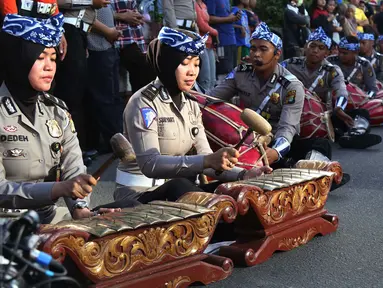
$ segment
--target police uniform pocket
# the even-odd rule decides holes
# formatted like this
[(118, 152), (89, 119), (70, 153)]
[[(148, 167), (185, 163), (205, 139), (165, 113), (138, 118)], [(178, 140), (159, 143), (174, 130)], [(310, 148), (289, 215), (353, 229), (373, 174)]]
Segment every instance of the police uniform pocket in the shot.
[(178, 135), (178, 127), (174, 120), (174, 117), (161, 117), (160, 119), (159, 117), (158, 128), (158, 136), (159, 140), (176, 140)]
[(14, 144), (15, 145), (6, 145), (0, 148), (0, 150), (6, 175), (6, 179), (11, 180), (28, 179), (30, 175), (30, 169), (31, 171), (30, 162), (30, 156), (27, 149), (27, 146)]

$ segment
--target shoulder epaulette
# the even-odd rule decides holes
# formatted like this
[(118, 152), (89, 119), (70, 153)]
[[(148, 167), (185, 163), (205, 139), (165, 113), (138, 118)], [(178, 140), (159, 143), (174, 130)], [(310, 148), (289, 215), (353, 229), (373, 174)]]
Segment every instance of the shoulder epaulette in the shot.
[(146, 88), (141, 91), (141, 94), (145, 97), (151, 101), (155, 101), (154, 100), (158, 95), (160, 91), (159, 89), (152, 84), (149, 84)]
[(363, 66), (367, 66), (370, 62), (365, 58), (360, 56), (358, 58), (358, 63), (359, 63)]
[(253, 70), (253, 66), (250, 64), (240, 64), (241, 65), (238, 65), (236, 70), (238, 71), (236, 72), (252, 72)]
[(49, 105), (50, 104), (56, 105), (57, 106), (63, 109), (68, 110), (69, 110), (65, 102), (62, 100), (49, 94), (50, 93), (43, 93), (44, 103)]
[(383, 55), (382, 53), (376, 52), (375, 53), (377, 54), (374, 54), (378, 57), (382, 57)]
[(285, 74), (287, 75), (282, 75), (278, 78), (278, 82), (280, 83), (282, 87), (286, 89), (291, 83), (293, 81), (297, 81), (298, 79), (292, 74)]
[(330, 71), (332, 71), (335, 67), (334, 65), (330, 63), (325, 63), (327, 64), (322, 65), (321, 70)]
[(298, 57), (295, 57), (291, 58), (287, 60), (288, 62), (289, 63), (298, 65), (302, 65), (304, 62), (304, 58)]
[(339, 56), (335, 55), (331, 55), (333, 56), (330, 56), (325, 59), (328, 59), (326, 60), (330, 62), (334, 61), (338, 61), (339, 60)]

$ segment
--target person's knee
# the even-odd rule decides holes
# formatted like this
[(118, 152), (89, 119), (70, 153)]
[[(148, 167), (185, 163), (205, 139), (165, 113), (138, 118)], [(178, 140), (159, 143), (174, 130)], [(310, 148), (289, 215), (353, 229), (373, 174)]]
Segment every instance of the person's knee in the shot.
[(312, 146), (313, 149), (316, 150), (330, 159), (332, 158), (332, 147), (329, 140), (325, 138), (315, 138), (315, 139)]

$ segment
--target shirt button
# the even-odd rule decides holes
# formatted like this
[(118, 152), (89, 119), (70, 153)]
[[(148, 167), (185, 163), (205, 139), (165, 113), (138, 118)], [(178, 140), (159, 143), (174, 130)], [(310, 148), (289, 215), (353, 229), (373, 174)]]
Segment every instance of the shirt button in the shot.
[(182, 143), (185, 143), (185, 140), (182, 140)]
[(38, 163), (43, 163), (45, 161), (42, 159), (37, 160), (40, 162)]
[(176, 133), (174, 131), (173, 136), (176, 136)]

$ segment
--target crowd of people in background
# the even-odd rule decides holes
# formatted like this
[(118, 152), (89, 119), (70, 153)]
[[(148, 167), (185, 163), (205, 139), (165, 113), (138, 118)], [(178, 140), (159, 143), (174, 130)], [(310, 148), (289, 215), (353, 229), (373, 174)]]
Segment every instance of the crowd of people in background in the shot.
[[(199, 90), (204, 91), (211, 89), (238, 65), (246, 61), (249, 54), (251, 34), (261, 21), (269, 22), (267, 19), (259, 19), (256, 13), (257, 0), (169, 0), (92, 0), (92, 8), (97, 14), (90, 26), (86, 18), (91, 18), (87, 11), (77, 23), (70, 15), (72, 8), (68, 8), (58, 0), (58, 6), (65, 17), (65, 39), (68, 53), (61, 51), (61, 62), (58, 66), (54, 94), (66, 102), (76, 124), (84, 159), (87, 164), (91, 164), (91, 159), (101, 153), (110, 151), (109, 138), (117, 132), (122, 132), (122, 114), (127, 100), (120, 95), (131, 95), (156, 78), (156, 73), (146, 60), (146, 49), (149, 42), (155, 38), (163, 25), (173, 28), (179, 28), (204, 35), (209, 33), (205, 51), (201, 56), (201, 71), (198, 78)], [(376, 34), (377, 44), (383, 43), (383, 25), (383, 2), (352, 0), (348, 4), (338, 0), (313, 0), (309, 7), (303, 0), (292, 0), (285, 4), (283, 29), (275, 32), (282, 37), (284, 44), (284, 59), (303, 55), (303, 48), (311, 32), (320, 26), (333, 41), (332, 53), (337, 53), (337, 46), (342, 36), (356, 36), (358, 32), (366, 32)], [(82, 30), (75, 33), (71, 30)], [(3, 8), (2, 15), (6, 13)]]

